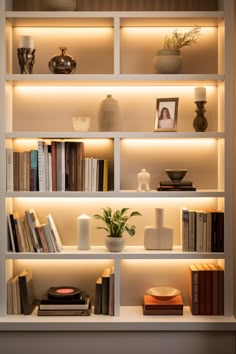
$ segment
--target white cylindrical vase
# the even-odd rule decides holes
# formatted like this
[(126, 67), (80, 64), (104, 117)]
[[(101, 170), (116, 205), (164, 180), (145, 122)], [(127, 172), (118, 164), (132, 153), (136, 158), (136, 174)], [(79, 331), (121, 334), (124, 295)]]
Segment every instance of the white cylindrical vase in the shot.
[(90, 220), (91, 218), (85, 214), (81, 214), (77, 219), (77, 233), (78, 245), (78, 249), (83, 250), (88, 250), (90, 247)]
[(99, 130), (102, 131), (119, 131), (121, 130), (120, 111), (119, 102), (115, 99), (109, 94), (100, 104), (99, 108), (98, 117)]

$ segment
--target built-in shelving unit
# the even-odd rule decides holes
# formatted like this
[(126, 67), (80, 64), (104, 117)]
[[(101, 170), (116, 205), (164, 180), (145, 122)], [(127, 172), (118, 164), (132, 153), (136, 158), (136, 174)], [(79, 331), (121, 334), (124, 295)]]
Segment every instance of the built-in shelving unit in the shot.
[[(34, 11), (12, 11), (11, 2), (6, 0), (0, 3), (0, 30), (2, 59), (0, 67), (0, 158), (2, 165), (0, 173), (0, 221), (1, 227), (0, 250), (0, 330), (72, 330), (177, 330), (188, 330), (205, 331), (209, 322), (214, 330), (232, 330), (236, 324), (233, 305), (233, 198), (232, 194), (233, 178), (233, 128), (233, 79), (232, 75), (233, 61), (232, 47), (233, 35), (232, 13), (233, 1), (222, 1), (218, 11), (94, 11), (56, 12)], [(90, 154), (98, 151), (102, 155), (107, 153), (111, 162), (113, 181), (111, 190), (104, 192), (27, 192), (6, 191), (6, 147), (10, 146), (19, 150), (43, 140), (83, 140)], [(104, 267), (115, 263), (115, 317), (93, 315), (86, 318), (40, 318), (34, 313), (30, 316), (7, 316), (7, 279), (24, 268), (31, 268), (35, 277), (35, 291), (37, 297), (43, 296), (52, 278), (52, 286), (60, 285), (67, 280), (94, 294), (95, 282)], [(110, 253), (105, 250), (102, 231), (96, 230), (96, 221), (92, 222), (92, 248), (88, 251), (78, 251), (76, 244), (76, 217), (85, 212), (91, 216), (107, 205), (118, 208), (126, 206), (141, 212), (143, 216), (137, 222), (137, 236), (127, 240), (127, 246), (122, 253)], [(8, 244), (6, 214), (15, 211), (22, 211), (33, 207), (43, 221), (48, 212), (52, 213), (65, 247), (61, 253), (11, 253)], [(219, 208), (225, 211), (225, 238), (224, 253), (212, 253), (182, 252), (180, 211), (181, 207), (196, 208)], [(222, 265), (225, 271), (225, 316), (192, 316), (189, 309), (188, 286), (188, 265), (197, 262), (213, 262)], [(167, 32), (177, 27), (190, 27), (197, 24), (203, 28), (198, 45), (183, 50), (184, 64), (182, 74), (154, 74), (152, 59)], [(160, 285), (181, 287), (185, 306), (183, 317), (142, 316), (142, 297), (147, 288)], [(174, 228), (174, 251), (146, 251), (143, 245), (144, 227), (154, 223), (154, 210), (157, 206), (165, 209), (165, 222)], [(153, 132), (157, 97), (179, 97), (178, 128), (176, 132)], [(119, 132), (99, 132), (97, 118), (99, 102), (109, 93), (117, 98), (121, 106), (123, 131)], [(165, 168), (188, 168), (188, 178), (193, 181), (197, 188), (196, 192), (157, 192), (158, 181), (165, 179)], [(20, 35), (31, 35), (35, 37), (36, 60), (32, 75), (20, 75), (16, 51)], [(50, 57), (56, 53), (60, 45), (68, 45), (68, 51), (78, 62), (76, 73), (69, 75), (52, 75), (47, 66)], [(195, 133), (192, 124), (195, 115), (194, 86), (205, 86), (207, 90), (206, 114), (208, 121), (207, 132)], [(93, 118), (89, 132), (76, 132), (72, 130), (71, 116), (85, 113)], [(151, 173), (151, 192), (138, 192), (136, 176), (142, 167)]]

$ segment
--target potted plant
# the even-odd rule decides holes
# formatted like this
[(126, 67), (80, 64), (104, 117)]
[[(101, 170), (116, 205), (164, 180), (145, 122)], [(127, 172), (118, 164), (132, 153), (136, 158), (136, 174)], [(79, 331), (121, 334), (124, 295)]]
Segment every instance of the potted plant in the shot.
[(134, 211), (130, 213), (128, 213), (129, 208), (123, 208), (114, 212), (112, 210), (109, 206), (105, 208), (104, 207), (102, 215), (98, 214), (94, 214), (94, 218), (102, 221), (106, 226), (97, 226), (97, 229), (102, 229), (106, 231), (107, 235), (105, 238), (105, 244), (108, 250), (112, 252), (119, 252), (123, 250), (125, 244), (125, 240), (123, 236), (124, 232), (127, 232), (131, 237), (135, 235), (136, 229), (135, 225), (129, 225), (128, 222), (129, 219), (134, 216), (142, 216), (138, 211)]
[(182, 66), (182, 62), (181, 49), (184, 47), (199, 43), (197, 41), (201, 31), (201, 27), (195, 26), (187, 32), (181, 32), (177, 29), (174, 30), (171, 35), (167, 35), (164, 39), (163, 45), (163, 49), (158, 50), (154, 59), (154, 66), (157, 73), (162, 73), (167, 74), (176, 73), (180, 72)]

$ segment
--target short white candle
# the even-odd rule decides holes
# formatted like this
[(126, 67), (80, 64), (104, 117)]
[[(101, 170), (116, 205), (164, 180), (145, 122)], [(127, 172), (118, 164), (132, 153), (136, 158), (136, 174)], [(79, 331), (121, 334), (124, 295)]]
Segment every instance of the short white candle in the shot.
[(206, 101), (206, 88), (204, 87), (195, 87), (194, 92), (195, 98), (195, 102), (202, 101)]
[(19, 48), (29, 48), (34, 49), (34, 40), (32, 36), (20, 36), (19, 43)]
[(77, 219), (77, 227), (78, 245), (78, 249), (82, 250), (86, 250), (90, 248), (90, 220), (91, 218), (85, 214), (81, 214)]

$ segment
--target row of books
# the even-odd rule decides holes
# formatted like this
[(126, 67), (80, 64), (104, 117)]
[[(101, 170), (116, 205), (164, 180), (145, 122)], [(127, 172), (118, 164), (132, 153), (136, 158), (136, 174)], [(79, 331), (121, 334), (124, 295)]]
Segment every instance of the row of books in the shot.
[(84, 191), (88, 192), (101, 191), (108, 191), (108, 160), (91, 158), (93, 157), (84, 157), (84, 143), (72, 141), (51, 141), (51, 144), (48, 144), (44, 141), (38, 141), (38, 149), (27, 151), (14, 151), (10, 148), (7, 149), (7, 191)]
[(182, 245), (183, 251), (192, 252), (224, 252), (224, 211), (214, 210), (207, 211), (201, 210), (189, 210), (184, 208), (181, 209)]
[(7, 314), (19, 314), (30, 315), (35, 307), (35, 303), (33, 290), (32, 283), (32, 275), (31, 271), (25, 270), (20, 273), (16, 275), (9, 278), (7, 284)]
[(189, 267), (190, 278), (189, 282), (190, 308), (193, 315), (224, 315), (224, 271), (222, 267), (217, 264), (210, 263), (208, 264), (191, 264)]
[(98, 314), (109, 315), (114, 316), (114, 283), (115, 279), (114, 266), (110, 267), (105, 268), (103, 272), (96, 282), (95, 289), (94, 314)]
[(23, 216), (21, 217), (19, 212), (15, 212), (7, 215), (8, 224), (9, 242), (10, 250), (14, 252), (59, 252), (63, 250), (63, 246), (58, 232), (51, 213), (46, 217), (48, 222), (41, 225), (34, 209), (30, 209), (25, 211)]

